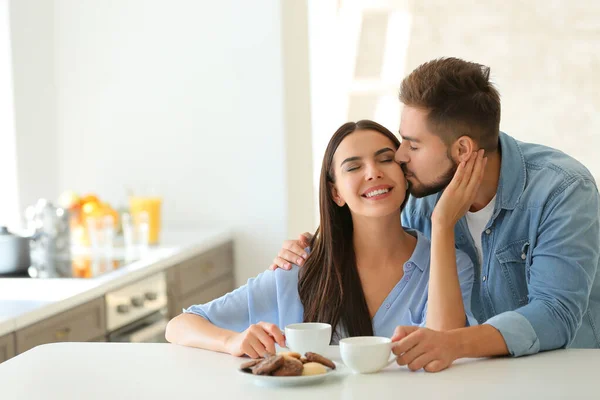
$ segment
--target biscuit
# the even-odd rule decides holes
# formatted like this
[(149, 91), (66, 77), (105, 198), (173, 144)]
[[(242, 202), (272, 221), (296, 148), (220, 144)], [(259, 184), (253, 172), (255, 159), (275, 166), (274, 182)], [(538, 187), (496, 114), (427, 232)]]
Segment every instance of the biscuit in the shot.
[(303, 371), (303, 365), (298, 359), (291, 357), (290, 358), (284, 357), (284, 362), (282, 366), (276, 370), (272, 372), (272, 376), (300, 376)]
[(296, 352), (291, 352), (292, 351), (288, 352), (282, 352), (278, 353), (278, 354), (283, 356), (287, 358), (292, 358), (299, 359), (301, 358), (301, 354)]
[(309, 361), (305, 358), (307, 357), (302, 356), (300, 359), (300, 361), (304, 364), (308, 363)]
[(256, 375), (269, 375), (274, 371), (282, 366), (284, 362), (284, 357), (279, 355), (271, 356), (266, 356), (266, 358), (252, 368), (252, 373)]
[(327, 370), (325, 366), (319, 363), (315, 362), (309, 362), (303, 365), (302, 377), (303, 376), (307, 376), (324, 374), (328, 371)]
[(264, 360), (261, 358), (257, 359), (254, 359), (244, 363), (240, 366), (240, 369), (245, 372), (251, 372), (253, 367), (255, 366)]
[(321, 364), (332, 369), (336, 369), (335, 363), (334, 363), (329, 359), (319, 354), (310, 352), (307, 352), (305, 355), (307, 360), (310, 362), (316, 362)]

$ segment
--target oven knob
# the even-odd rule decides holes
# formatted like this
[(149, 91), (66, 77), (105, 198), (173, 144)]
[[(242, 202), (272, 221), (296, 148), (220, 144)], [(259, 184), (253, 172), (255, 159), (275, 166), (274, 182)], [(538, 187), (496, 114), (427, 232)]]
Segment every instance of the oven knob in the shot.
[(142, 307), (144, 303), (144, 298), (141, 296), (136, 296), (131, 298), (131, 304), (135, 307)]
[(157, 299), (158, 295), (156, 292), (146, 292), (145, 295), (144, 295), (147, 300), (153, 301)]
[(124, 314), (129, 312), (130, 308), (128, 304), (119, 304), (117, 307), (117, 312), (121, 314)]

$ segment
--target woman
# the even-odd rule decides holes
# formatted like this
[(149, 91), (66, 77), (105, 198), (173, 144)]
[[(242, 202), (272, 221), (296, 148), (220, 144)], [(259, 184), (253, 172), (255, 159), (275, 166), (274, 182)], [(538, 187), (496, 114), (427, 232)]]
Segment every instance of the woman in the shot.
[(286, 325), (299, 322), (325, 322), (331, 324), (335, 341), (343, 337), (373, 335), (390, 337), (397, 325), (419, 325), (438, 330), (454, 329), (476, 322), (469, 311), (474, 268), (469, 258), (454, 248), (454, 225), (468, 204), (456, 204), (456, 199), (448, 201), (452, 194), (473, 195), (482, 176), (481, 155), (460, 165), (456, 177), (438, 203), (433, 219), (432, 243), (419, 232), (406, 230), (401, 225), (400, 213), (408, 195), (407, 182), (400, 166), (394, 162), (394, 154), (400, 144), (397, 138), (386, 128), (372, 121), (363, 120), (356, 123), (349, 122), (340, 127), (330, 140), (323, 160), (320, 181), (320, 225), (311, 243), (310, 252), (303, 268), (294, 267), (290, 270), (266, 271), (231, 293), (203, 305), (192, 306), (168, 323), (166, 335), (168, 342), (256, 358), (275, 351), (275, 343), (285, 347), (285, 340), (281, 330)]

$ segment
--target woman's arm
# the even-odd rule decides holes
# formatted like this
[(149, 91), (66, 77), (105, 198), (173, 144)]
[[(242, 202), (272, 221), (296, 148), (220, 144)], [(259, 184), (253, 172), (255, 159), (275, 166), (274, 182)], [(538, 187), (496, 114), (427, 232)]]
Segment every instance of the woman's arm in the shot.
[(231, 354), (235, 356), (241, 356), (246, 354), (253, 358), (261, 357), (266, 352), (275, 353), (275, 342), (282, 347), (286, 346), (283, 334), (277, 326), (271, 323), (261, 322), (252, 325), (241, 333), (217, 327), (201, 316), (189, 313), (184, 313), (172, 319), (167, 325), (166, 336), (167, 341), (176, 344)]
[(285, 345), (283, 335), (275, 323), (279, 323), (276, 274), (285, 274), (284, 283), (288, 283), (289, 277), (293, 277), (293, 272), (273, 272), (267, 271), (254, 278), (250, 279), (247, 284), (217, 299), (205, 304), (191, 306), (180, 315), (172, 319), (167, 325), (166, 338), (171, 343), (240, 355), (247, 354), (252, 357), (262, 356), (266, 351), (274, 352), (274, 343)]
[(466, 319), (461, 288), (459, 280), (456, 258), (454, 228), (432, 223), (431, 259), (426, 322), (426, 328), (443, 331), (464, 327), (466, 323)]
[(435, 206), (431, 219), (432, 224), (431, 239), (431, 258), (426, 327), (436, 330), (447, 330), (464, 327), (467, 323), (458, 269), (464, 269), (462, 265), (457, 266), (454, 229), (456, 224), (466, 213), (474, 201), (482, 179), (486, 160), (482, 149), (476, 153), (472, 153), (469, 158), (460, 163), (454, 176)]

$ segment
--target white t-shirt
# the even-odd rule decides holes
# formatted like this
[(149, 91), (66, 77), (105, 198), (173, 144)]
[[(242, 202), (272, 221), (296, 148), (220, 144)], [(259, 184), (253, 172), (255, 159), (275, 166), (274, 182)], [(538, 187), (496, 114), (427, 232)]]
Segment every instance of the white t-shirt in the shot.
[(466, 219), (468, 227), (475, 244), (477, 251), (480, 264), (482, 263), (482, 234), (485, 228), (492, 216), (494, 210), (496, 199), (495, 195), (494, 198), (482, 209), (476, 212), (467, 212)]

